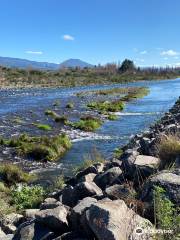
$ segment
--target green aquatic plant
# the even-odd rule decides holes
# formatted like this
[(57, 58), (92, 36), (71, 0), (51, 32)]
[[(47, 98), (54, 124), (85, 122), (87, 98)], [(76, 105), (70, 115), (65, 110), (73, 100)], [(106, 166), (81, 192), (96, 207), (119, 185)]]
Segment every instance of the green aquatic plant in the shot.
[(107, 119), (108, 117), (108, 120), (112, 121), (117, 120), (118, 116), (117, 118), (117, 115), (113, 114), (108, 114)]
[(119, 158), (120, 158), (123, 153), (123, 150), (120, 148), (115, 148), (114, 153), (114, 157)]
[(49, 125), (45, 124), (33, 123), (33, 125), (37, 127), (37, 128), (41, 130), (48, 131), (52, 130), (52, 127)]
[(115, 112), (122, 111), (124, 108), (124, 104), (121, 100), (120, 98), (119, 100), (115, 100), (111, 102), (109, 101), (96, 102), (92, 102), (87, 105), (87, 107), (93, 110), (96, 110), (100, 112), (101, 113)]
[(15, 148), (18, 155), (26, 156), (29, 158), (40, 161), (54, 161), (61, 157), (71, 146), (71, 143), (69, 137), (64, 134), (54, 136), (50, 137), (46, 136), (35, 137), (31, 137), (25, 134), (24, 134), (22, 135), (21, 135), (17, 138), (15, 138), (7, 140), (1, 140), (0, 143), (7, 146)]
[(71, 109), (74, 108), (74, 103), (70, 102), (66, 105), (66, 109), (67, 108)]
[(74, 123), (71, 123), (70, 125), (75, 128), (85, 131), (94, 131), (99, 128), (102, 124), (102, 121), (99, 119), (95, 117), (91, 116), (87, 116), (85, 117), (81, 117), (80, 120)]

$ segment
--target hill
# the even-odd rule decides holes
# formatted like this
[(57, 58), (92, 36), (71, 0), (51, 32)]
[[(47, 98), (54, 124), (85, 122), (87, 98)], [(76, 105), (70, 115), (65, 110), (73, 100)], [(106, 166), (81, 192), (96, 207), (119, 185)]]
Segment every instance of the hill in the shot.
[(25, 59), (16, 58), (6, 57), (0, 57), (0, 65), (3, 66), (13, 68), (20, 68), (22, 69), (31, 68), (43, 70), (56, 70), (63, 67), (70, 68), (78, 67), (82, 68), (87, 67), (92, 67), (94, 66), (90, 64), (83, 61), (79, 59), (69, 59), (65, 61), (60, 64), (45, 62), (41, 62), (33, 61)]

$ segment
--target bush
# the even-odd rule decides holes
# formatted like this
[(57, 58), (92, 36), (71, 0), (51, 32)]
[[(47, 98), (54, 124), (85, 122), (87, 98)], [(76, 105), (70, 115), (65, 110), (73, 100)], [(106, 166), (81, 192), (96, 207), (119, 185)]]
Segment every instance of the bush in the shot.
[(115, 100), (111, 102), (107, 101), (101, 102), (92, 102), (87, 105), (88, 108), (99, 111), (101, 113), (111, 112), (115, 112), (122, 111), (124, 108), (124, 104), (121, 100), (120, 98), (119, 100)]
[(166, 197), (166, 193), (164, 189), (162, 187), (156, 186), (155, 185), (154, 192), (154, 204), (155, 220), (155, 224), (158, 229), (172, 230), (174, 235), (170, 234), (171, 235), (167, 234), (163, 235), (162, 238), (157, 238), (160, 239), (171, 239), (178, 239), (175, 237), (177, 237), (180, 220), (180, 216), (178, 216), (177, 211), (177, 210), (172, 202)]
[(120, 158), (123, 153), (123, 150), (120, 148), (116, 148), (114, 151), (114, 157), (119, 158)]
[(23, 185), (22, 188), (15, 187), (17, 188), (12, 189), (11, 198), (12, 196), (12, 202), (17, 208), (19, 210), (27, 209), (32, 208), (37, 208), (41, 202), (42, 202), (45, 195), (45, 191), (44, 190), (41, 186), (35, 185), (36, 186), (31, 186)]
[(163, 137), (162, 137), (159, 144), (157, 146), (159, 156), (160, 160), (160, 164), (159, 168), (162, 169), (164, 169), (172, 167), (175, 162), (176, 159), (179, 155), (180, 157), (180, 137), (177, 135), (168, 135)]
[(4, 164), (0, 165), (0, 174), (2, 179), (6, 184), (11, 185), (18, 183), (26, 183), (32, 180), (33, 176), (25, 172), (19, 167), (17, 165), (11, 164)]

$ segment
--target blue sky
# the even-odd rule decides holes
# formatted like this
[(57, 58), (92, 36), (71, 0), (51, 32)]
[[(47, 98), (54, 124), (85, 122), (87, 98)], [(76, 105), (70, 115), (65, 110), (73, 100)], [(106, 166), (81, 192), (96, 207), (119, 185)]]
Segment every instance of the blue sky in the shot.
[(5, 56), (22, 58), (39, 61), (46, 61), (58, 63), (70, 58), (79, 58), (93, 64), (122, 61), (125, 58), (133, 59), (137, 65), (145, 66), (150, 65), (166, 65), (171, 64), (180, 66), (180, 0), (0, 0), (0, 56)]

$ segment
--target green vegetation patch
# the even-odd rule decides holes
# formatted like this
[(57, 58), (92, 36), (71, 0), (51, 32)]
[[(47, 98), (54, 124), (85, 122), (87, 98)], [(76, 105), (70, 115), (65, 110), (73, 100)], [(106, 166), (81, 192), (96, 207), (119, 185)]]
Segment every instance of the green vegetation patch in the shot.
[(74, 105), (71, 101), (70, 103), (67, 103), (66, 108), (72, 109), (73, 107), (74, 109)]
[[(34, 177), (34, 176), (30, 174), (25, 172), (19, 167), (17, 165), (11, 164), (7, 163), (9, 164), (1, 164), (0, 167), (0, 177), (2, 180), (4, 182), (9, 185), (12, 185), (18, 183), (27, 183), (33, 179)], [(1, 188), (0, 188), (1, 191), (3, 189)]]
[(108, 120), (112, 121), (117, 120), (118, 116), (117, 118), (117, 115), (113, 114), (108, 114), (107, 119), (108, 117)]
[(121, 100), (126, 102), (136, 99), (141, 98), (149, 94), (150, 91), (149, 88), (145, 87), (139, 87), (137, 88), (133, 88), (135, 89), (131, 92), (130, 92), (125, 96), (121, 98)]
[(160, 143), (157, 145), (158, 153), (160, 160), (160, 164), (159, 168), (161, 169), (165, 169), (173, 167), (173, 166), (175, 162), (177, 157), (180, 156), (180, 138), (177, 134), (173, 135), (170, 134), (170, 135), (165, 136), (161, 138)]
[(110, 101), (94, 102), (89, 103), (87, 106), (89, 108), (93, 110), (96, 110), (100, 112), (101, 113), (111, 112), (115, 112), (122, 111), (124, 108), (124, 104), (121, 100), (121, 99), (119, 100), (115, 100), (110, 102)]
[(34, 123), (33, 125), (37, 127), (37, 128), (41, 130), (48, 131), (52, 130), (52, 127), (50, 125), (44, 124), (38, 124)]
[(88, 116), (84, 117), (81, 117), (79, 121), (74, 123), (71, 123), (71, 126), (78, 129), (85, 131), (94, 131), (99, 128), (102, 124), (102, 121), (99, 119), (92, 116)]
[(59, 135), (51, 137), (44, 136), (36, 137), (31, 137), (25, 134), (21, 135), (17, 138), (15, 138), (8, 140), (1, 139), (0, 142), (2, 145), (6, 145), (10, 147), (14, 147), (15, 148), (18, 155), (23, 155), (38, 161), (54, 161), (58, 159), (60, 157), (71, 147), (71, 143), (68, 137), (64, 134)]

